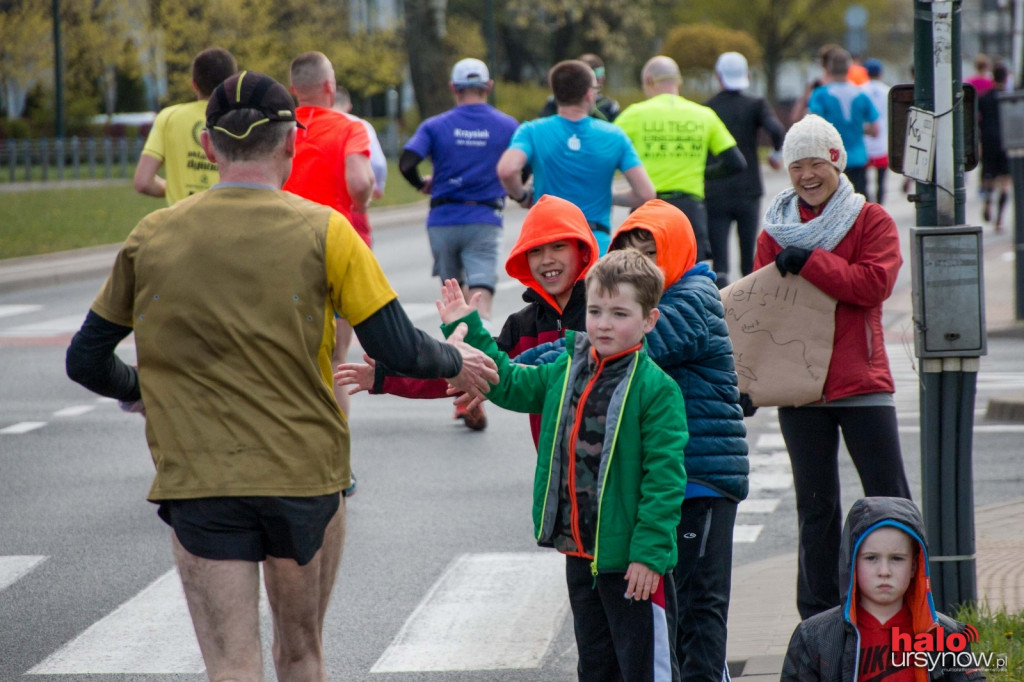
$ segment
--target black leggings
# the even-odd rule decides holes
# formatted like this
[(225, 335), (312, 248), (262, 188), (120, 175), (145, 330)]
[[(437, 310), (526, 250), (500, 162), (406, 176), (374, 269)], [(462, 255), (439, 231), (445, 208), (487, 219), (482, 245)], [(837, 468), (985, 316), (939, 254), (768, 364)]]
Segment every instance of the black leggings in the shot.
[(799, 549), (797, 601), (801, 618), (805, 619), (839, 604), (838, 567), (840, 541), (843, 523), (838, 462), (839, 434), (841, 429), (845, 444), (857, 469), (866, 496), (890, 496), (911, 499), (901, 455), (895, 406), (875, 406), (871, 407), (824, 407), (780, 408), (778, 412), (780, 426), (789, 454), (793, 471), (799, 526)]

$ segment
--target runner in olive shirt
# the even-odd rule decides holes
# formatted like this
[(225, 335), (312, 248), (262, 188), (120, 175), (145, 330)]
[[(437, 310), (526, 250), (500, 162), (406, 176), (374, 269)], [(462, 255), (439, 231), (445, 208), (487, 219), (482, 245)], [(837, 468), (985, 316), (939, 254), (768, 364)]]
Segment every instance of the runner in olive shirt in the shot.
[[(286, 89), (266, 75), (242, 71), (214, 90), (201, 143), (210, 161), (220, 163), (220, 184), (145, 217), (126, 239), (108, 279), (67, 351), (67, 372), (72, 379), (144, 416), (156, 474), (149, 496), (173, 531), (171, 543), (208, 677), (212, 680), (259, 680), (263, 669), (259, 607), (261, 571), (271, 609), (275, 669), (280, 680), (326, 679), (321, 632), (344, 540), (345, 504), (339, 492), (349, 484), (349, 431), (331, 392), (334, 309), (348, 318), (368, 355), (408, 376), (448, 377), (449, 383), (479, 396), (499, 379), (493, 362), (460, 341), (464, 328), (442, 343), (413, 327), (370, 250), (339, 212), (281, 190), (295, 154), (296, 124), (294, 102)], [(138, 370), (117, 359), (115, 346), (134, 330)]]
[[(648, 61), (642, 71), (643, 89), (649, 99), (629, 106), (614, 121), (630, 138), (655, 188), (658, 197), (678, 207), (689, 218), (698, 242), (698, 261), (711, 257), (704, 201), (704, 179), (724, 177), (741, 172), (746, 168), (746, 163), (731, 134), (713, 110), (678, 95), (682, 80), (677, 63), (667, 56), (656, 56)], [(708, 164), (709, 152), (717, 158)]]

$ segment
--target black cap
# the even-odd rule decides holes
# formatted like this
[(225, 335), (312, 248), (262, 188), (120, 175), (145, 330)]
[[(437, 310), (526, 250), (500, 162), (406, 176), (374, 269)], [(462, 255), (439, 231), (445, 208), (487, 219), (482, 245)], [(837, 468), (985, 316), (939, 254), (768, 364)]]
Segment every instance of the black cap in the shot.
[[(245, 138), (255, 126), (265, 122), (295, 121), (299, 128), (306, 128), (296, 120), (294, 100), (285, 87), (269, 76), (255, 72), (243, 71), (232, 76), (217, 86), (209, 99), (206, 110), (206, 126), (207, 130), (216, 129), (239, 139)], [(230, 111), (239, 109), (254, 109), (263, 113), (265, 117), (249, 126), (247, 130), (230, 130), (217, 125), (220, 118)]]

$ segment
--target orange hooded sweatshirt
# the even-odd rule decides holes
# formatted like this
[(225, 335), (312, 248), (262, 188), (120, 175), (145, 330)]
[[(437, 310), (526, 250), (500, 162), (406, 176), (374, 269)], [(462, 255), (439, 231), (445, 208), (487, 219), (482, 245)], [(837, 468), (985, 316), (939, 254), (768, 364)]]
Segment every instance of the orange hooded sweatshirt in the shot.
[(696, 264), (696, 240), (690, 221), (681, 210), (663, 200), (655, 199), (646, 202), (634, 211), (615, 231), (612, 238), (613, 246), (616, 239), (623, 233), (639, 229), (645, 230), (653, 235), (657, 250), (656, 258), (658, 267), (663, 271), (666, 289), (676, 282)]
[(575, 281), (582, 281), (590, 267), (597, 259), (599, 251), (596, 239), (581, 209), (569, 201), (550, 195), (544, 195), (530, 210), (525, 219), (518, 238), (506, 262), (506, 272), (536, 293), (559, 313), (563, 311), (554, 298), (543, 289), (533, 276), (528, 261), (527, 253), (534, 248), (562, 240), (575, 240), (583, 244), (583, 266)]

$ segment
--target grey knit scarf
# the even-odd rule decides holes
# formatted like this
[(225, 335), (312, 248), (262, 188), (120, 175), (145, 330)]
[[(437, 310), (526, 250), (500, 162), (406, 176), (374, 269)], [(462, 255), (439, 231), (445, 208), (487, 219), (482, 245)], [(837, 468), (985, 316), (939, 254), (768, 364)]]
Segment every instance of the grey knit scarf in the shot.
[(838, 188), (829, 200), (821, 214), (807, 222), (801, 222), (798, 206), (799, 199), (794, 188), (786, 188), (774, 198), (765, 215), (765, 230), (781, 247), (796, 246), (809, 249), (818, 248), (831, 251), (839, 244), (849, 231), (860, 214), (866, 200), (863, 195), (855, 193), (852, 185), (844, 174), (840, 174)]

